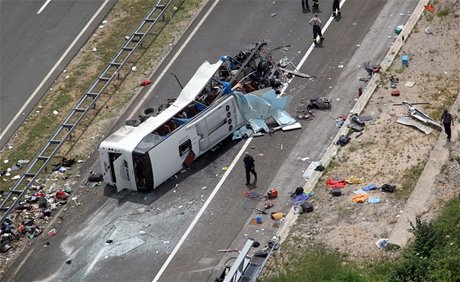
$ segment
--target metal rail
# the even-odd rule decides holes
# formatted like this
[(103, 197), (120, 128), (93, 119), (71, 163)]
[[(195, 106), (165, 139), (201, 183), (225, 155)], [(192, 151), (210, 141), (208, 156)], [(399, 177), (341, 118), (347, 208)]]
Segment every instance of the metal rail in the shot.
[(248, 266), (250, 261), (250, 256), (249, 258), (248, 254), (254, 242), (254, 239), (248, 238), (248, 239), (245, 244), (236, 260), (233, 264), (229, 271), (226, 275), (223, 281), (226, 282), (237, 282), (241, 280)]
[(1, 216), (0, 223), (1, 225), (7, 217), (19, 203), (34, 182), (66, 140), (81, 121), (88, 111), (94, 107), (96, 102), (101, 95), (118, 75), (119, 71), (128, 61), (131, 56), (142, 43), (153, 28), (165, 13), (174, 0), (158, 0), (139, 26), (131, 35), (124, 45), (111, 60), (98, 77), (91, 85), (80, 100), (53, 134), (46, 144), (20, 177), (1, 204), (0, 209)]
[(223, 274), (218, 278), (214, 281), (233, 282), (256, 282), (258, 278), (269, 259), (274, 250), (275, 250), (279, 247), (280, 237), (277, 234), (272, 240), (272, 246), (268, 250), (265, 257), (261, 256), (254, 255), (250, 256), (249, 253), (252, 247), (255, 240), (251, 238), (248, 239), (243, 247), (239, 253), (239, 255), (229, 270), (224, 270)]

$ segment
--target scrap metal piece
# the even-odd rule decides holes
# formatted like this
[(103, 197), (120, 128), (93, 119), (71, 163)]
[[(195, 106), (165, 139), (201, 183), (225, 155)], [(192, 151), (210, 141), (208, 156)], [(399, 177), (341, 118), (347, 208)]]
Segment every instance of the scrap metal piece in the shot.
[(300, 72), (291, 70), (284, 68), (280, 68), (281, 70), (287, 74), (289, 74), (303, 78), (312, 79), (316, 78), (315, 77), (310, 75), (305, 74)]
[(248, 255), (250, 250), (251, 250), (252, 246), (255, 241), (254, 239), (248, 238), (248, 239), (243, 247), (239, 252), (239, 254), (232, 266), (229, 270), (223, 272), (221, 276), (222, 280), (220, 280), (226, 282), (235, 281), (240, 281), (240, 280), (244, 275), (250, 263), (250, 256)]
[(363, 121), (361, 122), (372, 121), (373, 119), (373, 117), (369, 115), (362, 115), (358, 116), (359, 118), (359, 120)]
[(397, 121), (397, 123), (399, 123), (405, 125), (414, 127), (420, 130), (426, 134), (428, 135), (429, 134), (432, 132), (432, 128), (429, 127), (425, 125), (418, 121), (408, 117), (399, 117)]
[(295, 123), (290, 125), (284, 126), (282, 127), (282, 131), (286, 131), (298, 129), (301, 129), (301, 124), (298, 122)]
[[(287, 106), (292, 98), (293, 97), (285, 96), (280, 98), (276, 98), (275, 90), (271, 88), (266, 88), (247, 94), (243, 94), (239, 92), (234, 92), (234, 94), (237, 98), (238, 106), (243, 115), (244, 118), (251, 127), (255, 134), (263, 129), (265, 132), (269, 132), (269, 128), (265, 122), (265, 120), (271, 117), (275, 120), (277, 124), (283, 127), (289, 125), (293, 124), (297, 121), (293, 118), (284, 110)], [(237, 138), (235, 134), (233, 138)]]
[(351, 122), (352, 123), (347, 124), (347, 127), (352, 129), (353, 130), (357, 132), (360, 132), (364, 130), (363, 126), (361, 126), (355, 123)]
[(309, 100), (307, 107), (308, 110), (313, 109), (323, 109), (330, 110), (332, 106), (332, 98), (328, 97), (320, 97), (318, 98), (314, 98)]
[(353, 129), (354, 131), (359, 132), (363, 131), (365, 124), (356, 113), (355, 113), (351, 115), (349, 119), (350, 121), (347, 125), (347, 127)]
[(357, 114), (353, 114), (350, 116), (350, 120), (353, 124), (354, 123), (362, 127), (365, 126), (365, 123), (361, 120)]
[(437, 122), (432, 118), (426, 114), (416, 108), (410, 103), (406, 101), (401, 102), (408, 110), (411, 116), (412, 117), (424, 123), (432, 126), (436, 129), (438, 130), (442, 130), (442, 125)]

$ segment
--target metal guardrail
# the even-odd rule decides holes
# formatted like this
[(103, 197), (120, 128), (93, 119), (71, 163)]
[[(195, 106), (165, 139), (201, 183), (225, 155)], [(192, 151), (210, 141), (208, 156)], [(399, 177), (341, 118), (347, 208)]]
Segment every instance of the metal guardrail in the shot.
[(254, 241), (253, 239), (249, 238), (246, 242), (239, 255), (227, 274), (224, 280), (224, 282), (238, 282), (243, 277), (244, 273), (249, 265), (250, 259), (248, 256), (248, 254), (253, 245)]
[(255, 242), (255, 240), (251, 238), (248, 238), (245, 244), (239, 253), (239, 255), (233, 264), (230, 269), (224, 271), (221, 277), (218, 278), (214, 281), (233, 282), (256, 282), (258, 278), (273, 252), (279, 248), (280, 237), (276, 234), (272, 240), (272, 246), (267, 249), (263, 249), (266, 251), (265, 256), (261, 255), (248, 255)]
[(19, 203), (37, 178), (73, 131), (81, 121), (88, 111), (92, 109), (98, 99), (101, 95), (118, 75), (119, 71), (126, 63), (139, 46), (141, 46), (146, 37), (165, 13), (174, 0), (158, 0), (139, 26), (131, 35), (124, 45), (117, 53), (85, 93), (83, 96), (61, 124), (35, 158), (20, 177), (1, 204), (0, 209), (1, 216), (0, 223), (1, 225), (7, 217)]

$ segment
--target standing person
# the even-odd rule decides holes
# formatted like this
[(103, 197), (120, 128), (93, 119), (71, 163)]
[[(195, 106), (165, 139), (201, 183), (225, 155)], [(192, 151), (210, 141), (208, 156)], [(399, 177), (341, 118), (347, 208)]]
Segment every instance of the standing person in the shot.
[(441, 117), (441, 122), (443, 123), (446, 135), (447, 135), (447, 138), (450, 142), (451, 138), (451, 126), (455, 125), (454, 124), (452, 116), (448, 111), (449, 110), (445, 109)]
[(308, 0), (301, 0), (302, 4), (303, 13), (306, 13), (309, 9), (309, 5)]
[(317, 36), (320, 36), (320, 40), (323, 41), (324, 39), (323, 34), (322, 36), (321, 25), (322, 23), (318, 16), (318, 14), (313, 15), (315, 16), (308, 22), (313, 26), (313, 31), (314, 43), (317, 44), (317, 40), (316, 42)]
[(333, 5), (332, 9), (333, 11), (332, 16), (335, 17), (341, 16), (340, 4), (340, 0), (333, 0)]
[(252, 173), (254, 175), (255, 179), (256, 182), (257, 180), (257, 174), (255, 170), (255, 162), (252, 156), (247, 152), (246, 152), (243, 160), (244, 162), (246, 174), (246, 185), (249, 185), (250, 183), (250, 173)]

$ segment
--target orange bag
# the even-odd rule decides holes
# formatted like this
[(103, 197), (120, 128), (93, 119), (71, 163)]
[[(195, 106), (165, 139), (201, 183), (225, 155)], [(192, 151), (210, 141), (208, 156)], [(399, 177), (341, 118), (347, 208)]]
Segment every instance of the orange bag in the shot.
[(352, 201), (356, 203), (364, 203), (369, 197), (369, 195), (367, 194), (358, 194), (352, 197)]
[(273, 199), (278, 197), (278, 190), (275, 188), (272, 189), (267, 192), (267, 198), (269, 199)]

